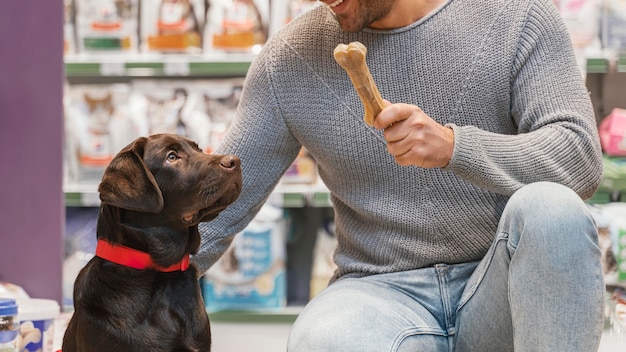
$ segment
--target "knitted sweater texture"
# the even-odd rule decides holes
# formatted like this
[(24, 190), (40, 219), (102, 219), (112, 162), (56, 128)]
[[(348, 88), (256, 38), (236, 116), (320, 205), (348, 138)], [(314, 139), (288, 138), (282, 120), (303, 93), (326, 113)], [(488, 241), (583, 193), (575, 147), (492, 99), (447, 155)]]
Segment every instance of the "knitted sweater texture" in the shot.
[[(202, 242), (200, 252), (192, 259), (202, 271), (207, 270), (227, 248), (236, 232), (241, 231), (258, 211), (303, 145), (317, 161), (320, 176), (331, 192), (339, 245), (334, 257), (338, 267), (334, 279), (408, 270), (443, 263), (456, 263), (480, 260), (492, 243), (499, 219), (510, 195), (526, 184), (549, 180), (569, 186), (583, 198), (592, 196), (602, 178), (601, 154), (594, 114), (584, 82), (576, 63), (567, 30), (551, 0), (448, 0), (437, 10), (409, 26), (392, 30), (366, 29), (357, 33), (342, 32), (329, 9), (321, 6), (297, 18), (270, 39), (249, 69), (236, 119), (218, 153), (234, 153), (242, 158), (244, 186), (240, 198), (215, 220), (201, 225)], [(360, 41), (368, 48), (367, 61), (382, 96), (389, 101), (414, 104), (438, 122), (453, 128), (455, 141), (452, 159), (444, 169), (399, 166), (387, 151), (383, 133), (363, 123), (364, 108), (345, 71), (334, 60), (332, 52), (338, 44)]]

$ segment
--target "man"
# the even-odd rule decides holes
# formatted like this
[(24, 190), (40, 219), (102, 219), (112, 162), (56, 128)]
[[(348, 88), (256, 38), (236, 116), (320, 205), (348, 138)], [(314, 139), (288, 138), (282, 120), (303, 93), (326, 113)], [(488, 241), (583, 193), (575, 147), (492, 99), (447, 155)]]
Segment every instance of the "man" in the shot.
[[(334, 258), (339, 267), (329, 287), (306, 306), (292, 328), (288, 351), (569, 351), (593, 351), (598, 348), (603, 319), (603, 288), (596, 229), (583, 201), (594, 193), (602, 177), (601, 154), (592, 107), (574, 57), (568, 34), (551, 0), (323, 0), (325, 4), (296, 19), (271, 38), (249, 70), (236, 120), (219, 152), (237, 153), (242, 159), (244, 188), (238, 201), (213, 222), (202, 227), (202, 250), (194, 259), (204, 271), (220, 256), (236, 232), (248, 224), (303, 145), (319, 163), (319, 174), (331, 192), (339, 244)], [(363, 122), (363, 107), (345, 71), (333, 60), (333, 50), (338, 44), (359, 41), (368, 48), (367, 61), (380, 91), (389, 104), (376, 118), (374, 129)]]

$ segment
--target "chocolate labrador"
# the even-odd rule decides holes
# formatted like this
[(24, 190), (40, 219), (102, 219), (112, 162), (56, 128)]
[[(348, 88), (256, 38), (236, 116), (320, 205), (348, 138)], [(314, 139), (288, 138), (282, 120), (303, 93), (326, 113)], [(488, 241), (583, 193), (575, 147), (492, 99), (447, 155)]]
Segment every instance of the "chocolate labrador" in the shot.
[(189, 255), (196, 253), (200, 244), (198, 223), (212, 220), (239, 196), (242, 184), (240, 160), (233, 155), (211, 155), (203, 153), (194, 142), (173, 134), (159, 134), (139, 138), (118, 153), (106, 169), (98, 189), (101, 202), (97, 226), (98, 243), (95, 255), (80, 272), (74, 284), (74, 312), (63, 338), (62, 352), (87, 351), (111, 352), (116, 351), (210, 351), (211, 335), (208, 316), (202, 300), (197, 269), (189, 263)]

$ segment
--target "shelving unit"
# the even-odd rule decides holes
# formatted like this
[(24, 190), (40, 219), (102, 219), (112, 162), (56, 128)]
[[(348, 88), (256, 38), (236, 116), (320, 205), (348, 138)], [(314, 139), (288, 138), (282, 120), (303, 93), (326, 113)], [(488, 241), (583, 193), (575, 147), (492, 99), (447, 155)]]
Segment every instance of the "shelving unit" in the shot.
[(243, 53), (239, 54), (216, 54), (206, 55), (176, 54), (166, 55), (162, 54), (100, 55), (85, 54), (81, 55), (66, 55), (65, 60), (65, 73), (68, 78), (89, 77), (93, 78), (102, 77), (177, 77), (200, 78), (240, 77), (245, 75), (255, 54), (251, 53)]

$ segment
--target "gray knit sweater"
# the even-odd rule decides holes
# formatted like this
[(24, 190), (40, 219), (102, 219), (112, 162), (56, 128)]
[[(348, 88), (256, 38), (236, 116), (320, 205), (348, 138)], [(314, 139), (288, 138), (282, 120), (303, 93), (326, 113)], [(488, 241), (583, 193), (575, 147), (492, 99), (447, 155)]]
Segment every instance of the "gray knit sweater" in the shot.
[[(271, 38), (249, 69), (236, 120), (218, 153), (234, 153), (242, 158), (244, 186), (240, 198), (214, 221), (200, 226), (202, 237), (201, 251), (192, 259), (204, 271), (215, 262), (231, 242), (233, 234), (243, 229), (262, 205), (303, 145), (319, 163), (319, 174), (331, 192), (339, 245), (335, 254), (336, 278), (409, 270), (439, 263), (455, 263), (479, 260), (491, 245), (500, 216), (510, 195), (525, 184), (545, 180), (561, 183), (575, 190), (583, 199), (592, 196), (602, 177), (601, 154), (593, 110), (565, 28), (551, 0), (448, 0), (437, 10), (412, 25), (394, 30), (364, 30), (356, 34), (341, 31), (328, 8), (321, 6), (296, 19)], [(453, 127), (456, 145), (448, 167), (429, 169), (399, 166), (388, 152), (381, 132), (363, 123), (364, 109), (345, 71), (334, 60), (332, 53), (337, 44), (360, 41), (368, 48), (367, 61), (382, 96), (389, 101), (416, 104), (436, 121)]]

